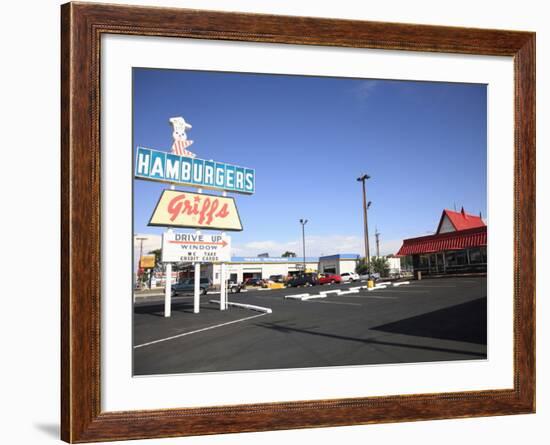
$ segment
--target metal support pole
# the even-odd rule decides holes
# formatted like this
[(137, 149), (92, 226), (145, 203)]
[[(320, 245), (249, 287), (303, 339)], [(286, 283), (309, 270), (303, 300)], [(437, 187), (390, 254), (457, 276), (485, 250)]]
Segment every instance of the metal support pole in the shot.
[[(196, 262), (194, 265), (194, 313), (200, 313), (200, 291), (201, 293), (200, 284), (200, 262)], [(202, 231), (197, 230), (195, 235), (200, 235)], [(198, 188), (197, 192), (202, 194), (202, 188)]]
[(370, 257), (370, 250), (368, 230), (368, 215), (367, 210), (370, 205), (370, 201), (367, 205), (366, 194), (366, 183), (365, 185), (366, 180), (370, 178), (370, 176), (366, 174), (356, 179), (361, 182), (362, 182), (363, 202), (364, 231), (365, 243), (365, 257), (367, 261), (367, 266), (370, 277), (372, 275), (372, 271)]
[(164, 313), (164, 317), (171, 317), (171, 290), (172, 268), (172, 263), (166, 263), (165, 274), (165, 300)]
[(305, 226), (303, 223), (302, 228), (303, 248), (303, 268), (304, 272), (306, 271), (306, 267), (305, 252)]
[[(166, 318), (171, 317), (171, 302), (172, 294), (171, 290), (172, 284), (172, 263), (166, 263), (165, 268), (165, 294), (164, 311), (164, 315)], [(175, 185), (171, 184), (169, 189), (173, 190), (175, 189)], [(168, 229), (166, 233), (171, 233), (173, 229)]]
[[(226, 310), (228, 307), (228, 299), (226, 269), (226, 265), (223, 261), (221, 264), (220, 277), (220, 310)], [(227, 191), (223, 189), (222, 194), (223, 197), (227, 197)], [(225, 235), (225, 231), (220, 234), (224, 237)]]
[(306, 271), (306, 265), (305, 246), (305, 224), (309, 221), (306, 219), (301, 219), (299, 220), (302, 226), (302, 230), (303, 250), (303, 273), (307, 272)]
[(143, 254), (143, 241), (148, 239), (145, 237), (136, 237), (135, 239), (140, 242), (140, 252), (137, 269), (136, 272), (136, 283), (138, 283), (139, 275), (139, 270), (141, 266), (141, 261)]
[(198, 262), (194, 263), (194, 313), (199, 313), (200, 309), (200, 264), (201, 263)]
[(221, 267), (220, 274), (220, 310), (226, 310), (227, 308), (227, 297), (226, 274), (226, 264), (222, 262), (220, 266)]

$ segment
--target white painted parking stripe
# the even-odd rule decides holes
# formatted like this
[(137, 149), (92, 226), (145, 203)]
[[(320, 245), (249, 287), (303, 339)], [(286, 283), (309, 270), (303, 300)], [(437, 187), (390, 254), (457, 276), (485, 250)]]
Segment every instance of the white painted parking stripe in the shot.
[(371, 298), (376, 299), (398, 299), (399, 297), (380, 296), (372, 295), (343, 295), (343, 297), (348, 298), (356, 298), (367, 299)]
[(134, 350), (135, 349), (155, 344), (167, 341), (186, 336), (197, 333), (206, 331), (225, 326), (239, 322), (248, 320), (266, 315), (268, 313), (262, 313), (240, 319), (200, 329), (165, 338), (142, 344), (134, 346)]
[(411, 287), (418, 288), (457, 288), (457, 286), (449, 286), (431, 285), (422, 285), (412, 284)]
[(300, 301), (303, 297), (307, 297), (311, 294), (307, 293), (302, 293), (304, 294), (295, 294), (287, 295), (283, 298), (288, 299), (300, 299)]
[(330, 301), (313, 301), (307, 300), (308, 302), (315, 303), (329, 304), (344, 305), (361, 306), (361, 304), (357, 303), (340, 302)]

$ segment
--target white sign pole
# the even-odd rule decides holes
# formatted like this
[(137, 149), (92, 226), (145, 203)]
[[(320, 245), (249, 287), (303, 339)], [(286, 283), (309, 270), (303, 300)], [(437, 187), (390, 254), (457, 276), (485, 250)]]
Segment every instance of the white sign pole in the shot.
[[(201, 292), (200, 285), (200, 262), (195, 262), (194, 267), (194, 313), (198, 314), (200, 311), (200, 290)], [(198, 193), (202, 194), (202, 188), (198, 188)], [(201, 232), (200, 230), (195, 233), (200, 236)]]
[(220, 279), (220, 310), (223, 310), (227, 309), (227, 298), (226, 275), (226, 264), (222, 262), (221, 264)]
[(199, 313), (200, 309), (200, 262), (195, 262), (194, 265), (194, 313)]
[[(164, 317), (166, 318), (171, 317), (171, 292), (172, 270), (172, 263), (165, 263), (165, 292)], [(175, 190), (175, 186), (173, 184), (169, 186), (171, 190)], [(171, 233), (173, 229), (168, 229), (166, 233)], [(164, 245), (163, 248), (164, 250)]]
[[(228, 300), (227, 296), (228, 294), (226, 278), (226, 266), (225, 262), (221, 262), (221, 270), (220, 274), (221, 276), (220, 299), (220, 310), (226, 310), (228, 307)], [(225, 197), (227, 196), (227, 192), (225, 190), (222, 192), (222, 196)], [(225, 237), (225, 232), (222, 232), (222, 237)]]
[(172, 267), (172, 263), (165, 263), (165, 298), (164, 313), (164, 317), (171, 317), (171, 289)]

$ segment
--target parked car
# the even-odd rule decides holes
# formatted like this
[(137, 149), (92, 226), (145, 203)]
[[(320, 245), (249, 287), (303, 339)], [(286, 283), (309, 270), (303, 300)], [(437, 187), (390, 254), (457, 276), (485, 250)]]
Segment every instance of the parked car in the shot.
[(244, 285), (246, 286), (250, 286), (261, 287), (263, 283), (263, 280), (260, 278), (249, 278), (245, 280)]
[[(194, 279), (186, 279), (182, 281), (173, 285), (172, 284), (171, 293), (173, 297), (182, 294), (194, 294)], [(201, 278), (199, 284), (200, 291), (201, 295), (206, 295), (211, 285), (209, 278)]]
[(342, 282), (346, 282), (357, 281), (360, 279), (359, 275), (356, 273), (351, 272), (349, 273), (348, 272), (340, 274)]
[(369, 275), (368, 273), (366, 274), (360, 275), (360, 279), (363, 280), (373, 279), (374, 280), (379, 280), (380, 278), (380, 273), (373, 273)]
[(231, 293), (238, 293), (242, 291), (245, 287), (243, 283), (239, 283), (234, 281), (228, 281), (228, 291)]
[(284, 281), (284, 276), (282, 275), (271, 275), (269, 278), (269, 280), (275, 283), (283, 283)]
[(329, 274), (323, 274), (319, 275), (319, 279), (318, 280), (320, 285), (326, 284), (330, 284), (341, 283), (342, 279), (340, 275), (327, 273)]
[(290, 279), (287, 283), (287, 287), (309, 286), (313, 286), (319, 284), (318, 274), (314, 273), (306, 273), (304, 274), (296, 275)]

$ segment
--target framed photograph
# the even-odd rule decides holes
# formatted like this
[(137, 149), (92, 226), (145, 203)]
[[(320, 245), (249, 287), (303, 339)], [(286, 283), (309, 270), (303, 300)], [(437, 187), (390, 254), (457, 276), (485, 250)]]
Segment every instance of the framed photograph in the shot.
[(62, 195), (62, 377), (61, 439), (72, 443), (529, 413), (535, 412), (535, 34), (524, 32), (96, 4), (68, 3), (62, 6)]

